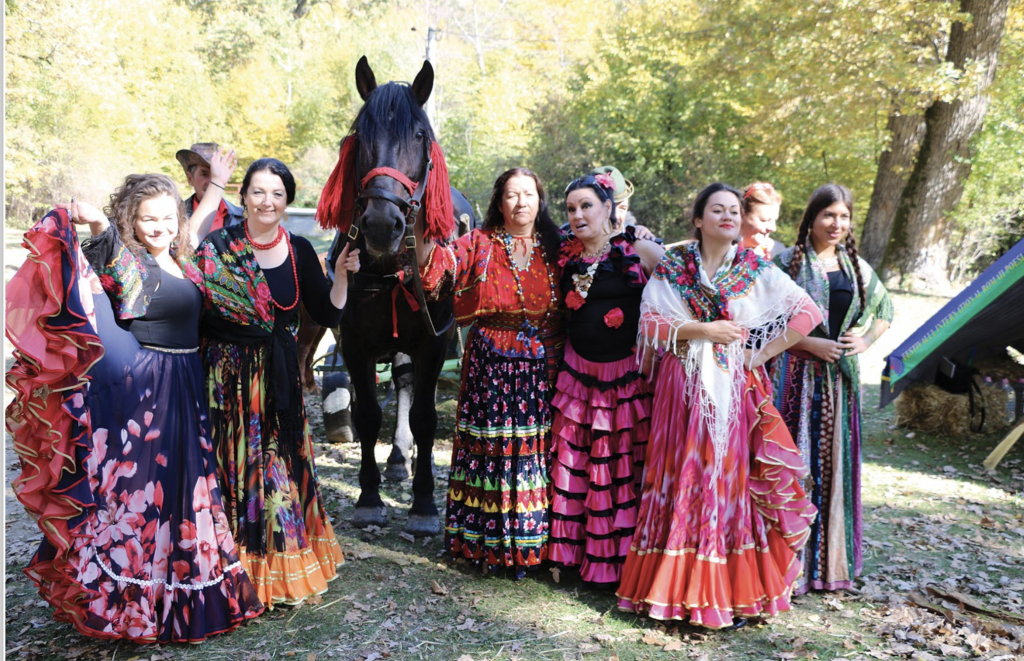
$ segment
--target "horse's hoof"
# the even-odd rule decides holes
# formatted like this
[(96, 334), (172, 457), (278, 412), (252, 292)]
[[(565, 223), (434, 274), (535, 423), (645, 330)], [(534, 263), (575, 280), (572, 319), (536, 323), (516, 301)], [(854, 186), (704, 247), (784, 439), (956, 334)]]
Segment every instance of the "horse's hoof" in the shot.
[(410, 478), (410, 473), (405, 463), (389, 463), (383, 474), (385, 478), (391, 481), (400, 482)]
[(405, 532), (417, 537), (431, 537), (440, 534), (441, 530), (439, 519), (437, 515), (410, 514), (405, 528)]
[(357, 507), (354, 512), (352, 519), (353, 525), (358, 528), (365, 528), (371, 525), (381, 527), (387, 524), (388, 519), (386, 507), (381, 506), (377, 507)]

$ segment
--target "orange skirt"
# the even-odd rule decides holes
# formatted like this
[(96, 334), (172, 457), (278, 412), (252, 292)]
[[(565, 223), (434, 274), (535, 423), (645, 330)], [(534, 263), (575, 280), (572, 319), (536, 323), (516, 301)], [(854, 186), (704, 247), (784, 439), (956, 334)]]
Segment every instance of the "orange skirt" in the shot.
[(801, 570), (796, 555), (806, 542), (816, 511), (800, 485), (807, 472), (791, 437), (771, 401), (764, 377), (759, 373), (748, 372), (738, 426), (729, 439), (720, 476), (713, 477), (714, 447), (696, 401), (685, 401), (687, 373), (678, 358), (668, 354), (662, 364), (657, 383), (638, 522), (618, 593), (620, 608), (664, 620), (684, 620), (713, 629), (732, 625), (733, 618), (773, 614), (788, 610), (791, 589)]

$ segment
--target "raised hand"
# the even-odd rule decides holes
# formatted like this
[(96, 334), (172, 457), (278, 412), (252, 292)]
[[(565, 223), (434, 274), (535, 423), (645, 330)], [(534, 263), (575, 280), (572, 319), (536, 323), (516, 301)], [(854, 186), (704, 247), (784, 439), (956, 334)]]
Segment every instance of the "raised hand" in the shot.
[(109, 221), (103, 212), (89, 203), (78, 201), (73, 198), (70, 203), (56, 203), (55, 208), (67, 210), (71, 219), (75, 224), (82, 225), (89, 225), (91, 233), (95, 236), (102, 233), (109, 225)]
[(235, 150), (223, 147), (218, 147), (211, 159), (210, 163), (211, 183), (218, 187), (223, 191), (224, 187), (230, 179), (237, 166), (237, 158)]

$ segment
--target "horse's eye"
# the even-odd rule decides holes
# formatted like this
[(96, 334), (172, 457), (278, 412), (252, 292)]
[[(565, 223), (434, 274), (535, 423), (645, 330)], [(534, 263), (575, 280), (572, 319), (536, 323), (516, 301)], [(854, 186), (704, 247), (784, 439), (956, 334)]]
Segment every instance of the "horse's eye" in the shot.
[(425, 131), (421, 129), (416, 132), (415, 139), (418, 140), (422, 140), (425, 136)]

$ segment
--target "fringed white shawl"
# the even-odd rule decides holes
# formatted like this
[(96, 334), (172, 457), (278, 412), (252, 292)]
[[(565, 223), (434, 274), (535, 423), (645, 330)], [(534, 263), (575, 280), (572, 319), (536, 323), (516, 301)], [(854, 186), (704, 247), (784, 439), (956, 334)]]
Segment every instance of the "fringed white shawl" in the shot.
[[(719, 477), (730, 434), (735, 432), (746, 375), (743, 350), (748, 347), (756, 354), (783, 333), (794, 316), (807, 313), (806, 306), (814, 307), (808, 295), (788, 275), (753, 251), (731, 248), (722, 266), (712, 280), (702, 267), (698, 244), (694, 242), (667, 251), (644, 290), (638, 344), (642, 355), (648, 348), (659, 347), (675, 353), (683, 361), (687, 376), (684, 401), (699, 401), (700, 413), (711, 436), (715, 452), (714, 478)], [(746, 339), (722, 345), (701, 338), (677, 342), (679, 331), (687, 324), (720, 320), (731, 320), (746, 331)]]

